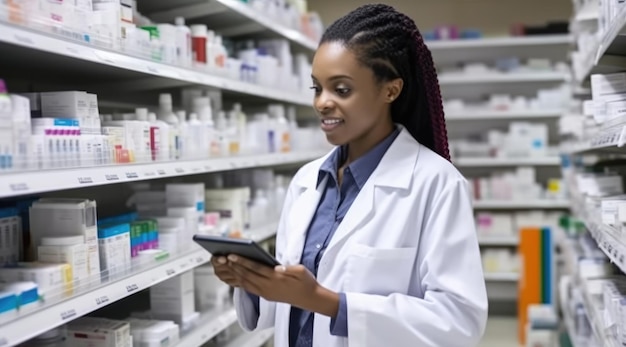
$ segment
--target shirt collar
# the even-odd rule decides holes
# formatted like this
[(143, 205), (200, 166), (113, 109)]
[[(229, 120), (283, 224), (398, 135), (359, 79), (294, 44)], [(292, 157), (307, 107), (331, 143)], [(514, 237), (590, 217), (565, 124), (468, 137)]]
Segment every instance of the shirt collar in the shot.
[[(350, 173), (354, 179), (359, 189), (363, 187), (379, 163), (386, 152), (401, 131), (396, 127), (394, 131), (378, 144), (364, 155), (353, 162), (348, 166)], [(340, 164), (344, 161), (347, 154), (347, 145), (336, 148), (330, 156), (322, 163), (318, 177), (317, 186), (321, 183), (324, 178), (329, 174), (337, 183), (337, 171)]]

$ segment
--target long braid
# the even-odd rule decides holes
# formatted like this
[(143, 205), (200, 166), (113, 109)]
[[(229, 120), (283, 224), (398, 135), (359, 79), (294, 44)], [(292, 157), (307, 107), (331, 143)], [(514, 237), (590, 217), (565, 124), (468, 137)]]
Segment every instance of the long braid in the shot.
[(393, 121), (402, 124), (416, 140), (448, 160), (450, 159), (444, 113), (439, 85), (431, 54), (413, 20), (388, 5), (381, 4), (363, 5), (336, 21), (328, 28), (323, 36), (320, 44), (328, 42), (340, 42), (354, 51), (361, 63), (371, 68), (379, 81), (387, 81), (397, 78), (402, 78), (404, 82), (403, 90), (391, 107)]

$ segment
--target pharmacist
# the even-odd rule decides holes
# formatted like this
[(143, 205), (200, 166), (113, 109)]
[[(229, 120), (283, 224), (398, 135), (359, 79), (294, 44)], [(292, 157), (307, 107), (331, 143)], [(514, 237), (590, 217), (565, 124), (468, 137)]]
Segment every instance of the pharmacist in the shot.
[(431, 56), (412, 20), (387, 5), (365, 5), (341, 18), (326, 30), (313, 61), (314, 104), (328, 141), (337, 146), (330, 154), (301, 168), (290, 185), (278, 229), (276, 251), (277, 260), (283, 265), (271, 268), (233, 254), (212, 259), (216, 274), (223, 281), (235, 287), (235, 303), (240, 324), (247, 330), (275, 328), (275, 347), (431, 347), (477, 346), (483, 334), (487, 317), (487, 298), (470, 197), (466, 181), (450, 162), (440, 92)]

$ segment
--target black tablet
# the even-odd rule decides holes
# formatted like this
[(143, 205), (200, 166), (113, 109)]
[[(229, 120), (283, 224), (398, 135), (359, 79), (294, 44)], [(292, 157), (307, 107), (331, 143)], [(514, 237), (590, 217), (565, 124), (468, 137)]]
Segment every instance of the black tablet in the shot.
[(262, 248), (255, 242), (253, 240), (222, 237), (218, 236), (200, 235), (194, 235), (193, 240), (209, 252), (214, 256), (226, 256), (230, 254), (234, 254), (253, 260), (271, 267), (281, 265), (276, 259)]

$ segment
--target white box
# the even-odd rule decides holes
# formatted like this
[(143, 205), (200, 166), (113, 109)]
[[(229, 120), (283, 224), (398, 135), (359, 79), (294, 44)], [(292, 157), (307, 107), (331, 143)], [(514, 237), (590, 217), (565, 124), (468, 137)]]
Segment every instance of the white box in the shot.
[(89, 119), (90, 111), (89, 109), (90, 101), (87, 93), (82, 91), (68, 91), (64, 92), (47, 92), (41, 93), (42, 111), (42, 117), (63, 118), (74, 118), (80, 121), (81, 130), (85, 130), (85, 133), (89, 133)]
[(71, 322), (67, 326), (67, 345), (74, 347), (132, 347), (132, 339), (130, 335), (130, 325), (128, 322), (112, 320), (103, 318), (89, 317), (83, 317)]
[(49, 294), (53, 295), (59, 294), (63, 291), (71, 293), (73, 286), (71, 267), (67, 264), (51, 264), (35, 262), (22, 262), (10, 267), (0, 269), (0, 282), (7, 283), (29, 281), (37, 283), (39, 292), (44, 295)]
[(172, 318), (178, 322), (184, 317), (191, 315), (195, 313), (194, 273), (188, 270), (187, 272), (158, 284), (150, 288), (151, 311), (157, 316)]
[(33, 254), (36, 250), (36, 247), (41, 244), (41, 238), (45, 236), (73, 236), (80, 235), (84, 236), (87, 249), (89, 276), (100, 275), (99, 253), (98, 248), (96, 202), (92, 200), (72, 199), (50, 199), (41, 199), (34, 203), (30, 208), (31, 246)]
[(130, 268), (131, 264), (130, 224), (121, 224), (116, 226), (106, 227), (100, 227), (98, 231), (98, 238), (101, 269), (104, 277), (117, 274)]
[(71, 268), (74, 285), (80, 285), (85, 284), (89, 274), (87, 255), (87, 247), (82, 236), (78, 236), (78, 239), (80, 239), (81, 243), (69, 244), (55, 244), (54, 239), (49, 242), (50, 238), (42, 238), (42, 245), (38, 247), (38, 261), (44, 263), (67, 263)]

